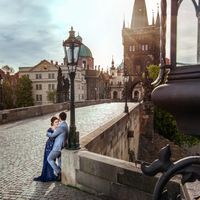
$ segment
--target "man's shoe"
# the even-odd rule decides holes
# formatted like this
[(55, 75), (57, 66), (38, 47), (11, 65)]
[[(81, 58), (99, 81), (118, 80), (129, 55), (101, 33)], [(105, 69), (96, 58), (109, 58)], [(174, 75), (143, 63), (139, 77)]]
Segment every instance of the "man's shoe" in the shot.
[(36, 177), (32, 179), (34, 180), (32, 181), (41, 181), (41, 177)]
[(56, 178), (56, 181), (61, 181), (61, 174), (60, 172)]

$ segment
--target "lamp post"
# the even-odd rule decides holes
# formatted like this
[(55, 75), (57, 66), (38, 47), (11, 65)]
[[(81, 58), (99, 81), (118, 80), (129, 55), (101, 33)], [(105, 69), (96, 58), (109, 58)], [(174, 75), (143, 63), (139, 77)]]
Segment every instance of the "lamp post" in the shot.
[(97, 88), (95, 86), (95, 102), (97, 99)]
[[(161, 7), (161, 47), (160, 60), (161, 66), (158, 78), (154, 83), (157, 86), (153, 91), (151, 95), (154, 104), (170, 112), (175, 117), (179, 130), (184, 134), (200, 136), (200, 93), (197, 91), (200, 91), (200, 64), (193, 65), (185, 64), (183, 65), (177, 62), (177, 22), (178, 11), (183, 0), (171, 0), (171, 6), (170, 21), (171, 25), (170, 34), (170, 65), (166, 65), (165, 60), (166, 27), (167, 9), (167, 0), (161, 0)], [(141, 168), (144, 174), (151, 176), (153, 176), (160, 172), (164, 173), (158, 180), (155, 187), (153, 195), (153, 200), (159, 200), (168, 196), (164, 189), (171, 178), (176, 175), (182, 175), (182, 184), (189, 182), (193, 182), (200, 179), (200, 156), (189, 156), (173, 163), (171, 160), (171, 153), (170, 146), (168, 145), (161, 149), (159, 155), (159, 159), (153, 161), (150, 165), (142, 164)], [(200, 13), (200, 0), (198, 6), (196, 0), (192, 0), (191, 3), (193, 3), (198, 17)], [(167, 67), (169, 72), (166, 80)], [(172, 199), (177, 199), (179, 195)], [(197, 45), (200, 46), (200, 41)]]
[(74, 86), (74, 81), (75, 79), (77, 66), (78, 62), (81, 43), (75, 36), (75, 32), (73, 29), (73, 27), (72, 26), (70, 32), (69, 30), (69, 35), (68, 39), (63, 42), (64, 52), (65, 50), (65, 55), (64, 62), (67, 67), (69, 76), (70, 78), (71, 85), (70, 106), (70, 129), (69, 133), (67, 146), (66, 148), (70, 150), (75, 150), (80, 148), (79, 139), (79, 132), (76, 131), (75, 118), (75, 106), (74, 99), (75, 95)]
[(3, 110), (3, 78), (1, 74), (0, 75), (0, 110)]
[(128, 96), (127, 98), (128, 93), (127, 88), (128, 90), (127, 86), (127, 82), (128, 84), (129, 77), (127, 73), (124, 73), (124, 77), (125, 89), (125, 105), (124, 112), (127, 113), (129, 112), (128, 103), (127, 105), (127, 100)]

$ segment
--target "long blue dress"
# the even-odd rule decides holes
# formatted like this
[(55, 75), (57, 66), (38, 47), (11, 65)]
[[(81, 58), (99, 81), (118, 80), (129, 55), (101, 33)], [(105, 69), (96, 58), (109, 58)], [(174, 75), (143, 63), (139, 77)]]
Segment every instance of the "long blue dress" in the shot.
[[(43, 166), (41, 176), (34, 178), (34, 181), (39, 181), (43, 182), (54, 181), (56, 180), (56, 175), (55, 177), (53, 169), (50, 165), (47, 160), (47, 158), (53, 147), (54, 141), (54, 139), (51, 139), (49, 137), (46, 143), (44, 154)], [(52, 132), (54, 131), (50, 128), (46, 131), (48, 132)]]

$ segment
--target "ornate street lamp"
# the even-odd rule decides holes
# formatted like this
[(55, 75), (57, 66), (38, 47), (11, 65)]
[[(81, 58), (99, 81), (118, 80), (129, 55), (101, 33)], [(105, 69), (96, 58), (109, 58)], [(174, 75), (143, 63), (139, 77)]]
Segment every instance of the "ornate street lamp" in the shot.
[[(171, 0), (171, 8), (170, 21), (171, 25), (170, 34), (170, 65), (165, 65), (165, 47), (167, 7), (167, 3), (166, 0), (162, 0), (161, 3), (161, 34), (161, 67), (159, 75), (154, 84), (159, 85), (152, 93), (152, 99), (155, 104), (163, 108), (173, 114), (177, 121), (177, 125), (181, 132), (186, 134), (200, 136), (200, 68), (200, 64), (192, 65), (185, 64), (184, 66), (178, 65), (176, 56), (177, 50), (177, 17), (179, 8), (183, 0)], [(171, 154), (170, 146), (169, 145), (160, 150), (159, 158), (149, 165), (143, 164), (141, 167), (144, 174), (151, 176), (153, 176), (160, 172), (164, 173), (159, 179), (154, 189), (153, 200), (158, 200), (166, 197), (166, 192), (164, 195), (163, 191), (168, 181), (177, 174), (182, 175), (182, 184), (188, 182), (192, 182), (196, 180), (200, 180), (200, 156), (190, 156), (182, 159), (174, 163), (170, 160)], [(195, 7), (198, 20), (200, 19), (200, 0), (198, 5), (195, 0), (191, 0)], [(198, 50), (200, 46), (199, 33), (198, 34)], [(166, 77), (167, 69), (169, 71), (166, 82)]]
[(129, 79), (129, 77), (127, 72), (125, 70), (124, 74), (124, 78), (125, 88), (125, 103), (124, 112), (127, 113), (129, 112), (128, 103), (127, 105), (128, 94), (128, 90), (127, 92), (128, 88), (127, 86)]
[(71, 86), (71, 93), (70, 98), (71, 96), (70, 107), (70, 129), (69, 133), (67, 146), (66, 148), (71, 150), (75, 150), (80, 148), (79, 139), (79, 132), (76, 131), (75, 118), (75, 106), (74, 99), (75, 95), (74, 86), (74, 81), (75, 79), (77, 66), (78, 62), (81, 43), (75, 36), (75, 31), (73, 31), (73, 27), (71, 27), (71, 29), (69, 32), (69, 38), (63, 42), (64, 52), (65, 50), (65, 55), (64, 62), (66, 66), (67, 64), (68, 73), (70, 78)]
[(0, 75), (0, 110), (3, 110), (3, 78), (1, 74)]
[(97, 99), (97, 88), (95, 86), (95, 102)]

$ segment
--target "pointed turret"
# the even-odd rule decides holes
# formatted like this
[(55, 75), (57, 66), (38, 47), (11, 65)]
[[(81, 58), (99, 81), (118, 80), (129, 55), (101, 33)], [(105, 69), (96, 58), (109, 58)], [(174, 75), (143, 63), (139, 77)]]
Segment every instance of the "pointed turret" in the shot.
[(156, 23), (156, 27), (160, 27), (160, 21), (159, 8), (159, 4), (157, 7), (157, 12)]
[(123, 30), (125, 27), (125, 19), (124, 17), (123, 24)]
[(156, 24), (155, 23), (154, 16), (154, 11), (152, 9), (152, 25)]
[(133, 9), (131, 25), (131, 29), (141, 28), (149, 26), (148, 25), (148, 20), (147, 16), (146, 5), (145, 0), (135, 0), (134, 6)]
[(112, 58), (111, 69), (115, 69), (114, 64), (114, 60), (112, 56)]

